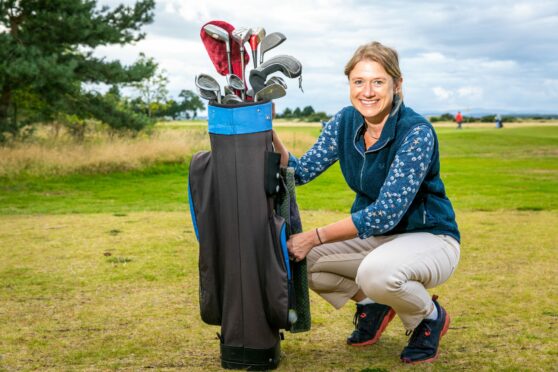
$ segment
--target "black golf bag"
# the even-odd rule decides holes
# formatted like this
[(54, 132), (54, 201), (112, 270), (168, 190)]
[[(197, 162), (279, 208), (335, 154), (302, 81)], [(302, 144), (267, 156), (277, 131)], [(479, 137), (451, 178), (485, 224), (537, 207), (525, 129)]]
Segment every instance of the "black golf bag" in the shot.
[[(190, 210), (199, 245), (200, 307), (202, 320), (208, 324), (221, 326), (220, 342), (222, 367), (233, 369), (267, 370), (276, 368), (280, 361), (280, 349), (281, 329), (297, 332), (309, 330), (310, 318), (305, 262), (294, 264), (289, 261), (286, 243), (288, 235), (299, 219), (295, 201), (284, 200), (291, 194), (286, 186), (286, 173), (280, 171), (280, 155), (272, 150), (272, 103), (266, 103), (235, 105), (209, 105), (208, 128), (212, 151), (196, 153), (190, 163), (189, 184)], [(278, 205), (287, 205), (287, 216), (280, 216)]]

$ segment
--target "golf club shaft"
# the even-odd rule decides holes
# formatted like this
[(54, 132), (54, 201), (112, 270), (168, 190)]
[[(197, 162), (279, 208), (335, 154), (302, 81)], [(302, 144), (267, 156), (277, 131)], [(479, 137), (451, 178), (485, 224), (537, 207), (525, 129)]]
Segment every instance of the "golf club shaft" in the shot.
[(244, 49), (242, 45), (240, 46), (241, 62), (241, 79), (244, 85), (245, 85), (245, 66), (244, 53)]
[(228, 42), (226, 42), (226, 50), (227, 56), (228, 68), (229, 72), (227, 73), (231, 74), (233, 73), (232, 69), (231, 56), (230, 43)]
[(252, 53), (254, 68), (257, 68), (257, 47), (254, 49), (252, 49)]

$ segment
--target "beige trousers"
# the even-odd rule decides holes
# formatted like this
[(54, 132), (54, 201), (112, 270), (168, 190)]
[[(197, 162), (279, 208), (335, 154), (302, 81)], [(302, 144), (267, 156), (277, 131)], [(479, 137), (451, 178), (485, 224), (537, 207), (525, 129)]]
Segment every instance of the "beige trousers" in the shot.
[(460, 253), (460, 244), (453, 238), (446, 235), (436, 235), (429, 233), (406, 233), (397, 235), (372, 237), (365, 239), (357, 238), (345, 241), (321, 245), (311, 250), (307, 256), (309, 287), (338, 309), (340, 308), (360, 290), (369, 298), (376, 302), (390, 306), (396, 311), (406, 329), (412, 330), (432, 311), (431, 298), (426, 289), (435, 287), (445, 282), (451, 275), (458, 264)]

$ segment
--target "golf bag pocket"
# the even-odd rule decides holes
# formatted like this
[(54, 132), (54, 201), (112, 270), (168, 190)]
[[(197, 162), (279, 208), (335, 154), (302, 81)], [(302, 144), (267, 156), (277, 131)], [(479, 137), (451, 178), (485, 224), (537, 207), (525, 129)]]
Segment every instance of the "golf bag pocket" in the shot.
[(216, 203), (213, 190), (214, 184), (212, 172), (211, 152), (201, 152), (194, 155), (191, 162), (188, 183), (188, 189), (192, 221), (199, 243), (199, 298), (201, 318), (206, 323), (212, 325), (221, 325), (222, 304), (221, 287), (219, 275), (220, 266), (219, 259), (219, 248), (218, 236), (215, 232), (218, 224), (217, 217), (214, 212)]
[(280, 170), (280, 161), (281, 157), (280, 153), (272, 152), (265, 152), (265, 169), (264, 174), (265, 178), (264, 182), (266, 195), (269, 196), (273, 196), (280, 192), (280, 188), (281, 179)]
[(264, 298), (264, 308), (268, 322), (273, 327), (280, 329), (288, 329), (289, 288), (290, 270), (289, 259), (286, 242), (286, 224), (283, 218), (273, 213), (270, 219), (270, 235), (272, 248), (271, 253), (266, 255), (267, 260), (266, 265), (267, 269), (261, 274), (265, 275), (262, 297)]

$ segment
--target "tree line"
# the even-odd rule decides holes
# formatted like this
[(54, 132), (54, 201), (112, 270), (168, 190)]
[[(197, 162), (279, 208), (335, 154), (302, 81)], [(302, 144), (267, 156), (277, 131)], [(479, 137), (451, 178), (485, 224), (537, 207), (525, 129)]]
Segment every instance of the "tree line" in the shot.
[[(162, 116), (194, 116), (205, 107), (200, 99), (191, 91), (183, 90), (177, 99), (168, 98), (166, 87), (168, 80), (153, 59), (140, 55), (134, 63), (126, 66), (117, 61), (110, 61), (94, 56), (96, 47), (111, 45), (124, 45), (141, 41), (145, 36), (141, 28), (153, 21), (155, 0), (138, 0), (134, 5), (118, 5), (112, 9), (107, 6), (98, 7), (96, 0), (60, 0), (38, 1), (2, 0), (0, 4), (0, 144), (19, 137), (37, 123), (64, 123), (78, 136), (86, 121), (93, 120), (103, 122), (115, 131), (138, 131), (153, 123), (155, 118)], [(127, 88), (136, 90), (137, 98), (125, 97), (121, 92)], [(90, 87), (103, 85), (108, 88), (104, 94)]]
[(301, 109), (298, 106), (294, 109), (287, 108), (280, 114), (275, 115), (278, 118), (291, 119), (295, 119), (308, 122), (315, 122), (329, 120), (330, 116), (323, 112), (316, 112), (312, 106), (307, 106)]
[[(486, 115), (478, 117), (470, 116), (463, 115), (463, 123), (472, 123), (476, 122), (489, 123), (493, 123), (496, 119), (496, 115)], [(445, 113), (438, 116), (430, 116), (429, 119), (432, 123), (436, 122), (447, 121), (455, 121), (455, 116), (450, 113)], [(501, 119), (505, 122), (514, 122), (519, 119), (515, 116), (507, 115), (503, 115)]]

